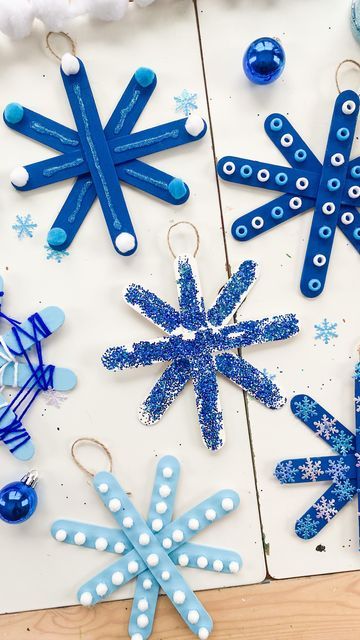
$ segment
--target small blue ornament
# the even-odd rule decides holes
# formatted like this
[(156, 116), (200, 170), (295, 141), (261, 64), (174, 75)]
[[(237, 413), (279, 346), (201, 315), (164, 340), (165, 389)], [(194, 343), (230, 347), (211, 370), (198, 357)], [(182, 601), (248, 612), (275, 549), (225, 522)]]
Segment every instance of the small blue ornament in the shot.
[(37, 495), (35, 491), (35, 487), (38, 481), (38, 475), (37, 471), (33, 470), (27, 473), (20, 481), (11, 483), (3, 487), (0, 491), (0, 519), (9, 524), (18, 524), (27, 520), (32, 516), (36, 509), (38, 501)]
[(268, 84), (274, 81), (280, 76), (284, 69), (285, 63), (285, 53), (283, 48), (277, 40), (267, 37), (263, 37), (257, 39), (250, 44), (243, 57), (243, 67), (245, 74), (249, 80), (256, 84)]

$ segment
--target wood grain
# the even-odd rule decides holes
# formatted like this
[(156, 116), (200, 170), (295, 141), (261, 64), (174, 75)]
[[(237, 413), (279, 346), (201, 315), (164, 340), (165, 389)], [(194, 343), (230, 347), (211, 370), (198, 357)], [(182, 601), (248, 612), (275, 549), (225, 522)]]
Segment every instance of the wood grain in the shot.
[[(215, 629), (211, 636), (212, 640), (329, 640), (347, 640), (360, 638), (360, 614), (359, 601), (360, 593), (360, 575), (356, 572), (278, 581), (269, 581), (256, 585), (201, 592), (200, 597), (214, 619)], [(131, 602), (127, 601), (105, 603), (94, 608), (72, 607), (5, 615), (0, 617), (0, 640), (128, 640), (127, 627)], [(195, 638), (185, 627), (166, 597), (161, 597), (152, 640), (188, 640)]]

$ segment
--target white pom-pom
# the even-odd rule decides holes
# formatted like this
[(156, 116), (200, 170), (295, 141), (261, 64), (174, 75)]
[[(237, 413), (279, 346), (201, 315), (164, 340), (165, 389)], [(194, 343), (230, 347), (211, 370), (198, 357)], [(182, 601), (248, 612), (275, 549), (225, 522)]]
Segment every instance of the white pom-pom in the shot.
[(61, 62), (61, 67), (65, 75), (69, 76), (72, 75), (76, 75), (79, 71), (80, 67), (80, 63), (77, 57), (69, 53), (65, 53), (62, 57)]
[(0, 31), (12, 39), (20, 39), (29, 35), (31, 31), (34, 17), (34, 11), (30, 0), (16, 0), (16, 2), (12, 2), (8, 0), (0, 0)]
[(67, 22), (73, 15), (71, 8), (72, 3), (67, 0), (48, 0), (32, 0), (33, 9), (35, 13), (35, 17), (42, 21), (50, 31), (58, 32), (64, 29)]
[(128, 0), (88, 0), (87, 5), (87, 10), (91, 16), (100, 20), (109, 21), (116, 21), (121, 19), (125, 14), (127, 10), (128, 4)]
[(194, 113), (192, 113), (187, 119), (185, 124), (185, 128), (189, 135), (196, 137), (203, 131), (205, 125), (203, 120), (198, 114)]
[(18, 166), (13, 169), (10, 175), (10, 179), (13, 185), (17, 187), (24, 187), (27, 183), (29, 179), (29, 175), (27, 171), (24, 167), (20, 166)]
[(116, 238), (115, 240), (115, 244), (117, 248), (121, 253), (125, 254), (134, 249), (135, 245), (135, 240), (134, 236), (127, 232), (121, 232)]

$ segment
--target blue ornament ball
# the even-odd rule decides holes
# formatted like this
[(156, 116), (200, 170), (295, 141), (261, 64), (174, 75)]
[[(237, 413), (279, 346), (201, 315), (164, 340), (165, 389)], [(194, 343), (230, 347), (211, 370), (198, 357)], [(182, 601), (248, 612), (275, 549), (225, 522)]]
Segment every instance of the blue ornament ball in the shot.
[(37, 495), (33, 487), (28, 485), (25, 482), (19, 481), (8, 484), (0, 490), (0, 519), (9, 524), (17, 524), (25, 521), (32, 516), (36, 509), (38, 500)]
[(256, 84), (268, 84), (275, 81), (283, 72), (285, 64), (285, 52), (279, 41), (269, 37), (263, 37), (255, 40), (250, 44), (245, 53), (243, 59), (243, 67), (245, 74), (249, 80)]

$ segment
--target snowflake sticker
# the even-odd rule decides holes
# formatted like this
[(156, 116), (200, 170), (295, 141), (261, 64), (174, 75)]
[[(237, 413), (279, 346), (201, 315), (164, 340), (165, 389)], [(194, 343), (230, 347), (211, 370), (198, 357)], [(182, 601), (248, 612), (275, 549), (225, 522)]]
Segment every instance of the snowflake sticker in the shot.
[[(31, 315), (23, 323), (8, 316), (2, 311), (0, 305), (0, 319), (9, 325), (9, 330), (0, 337), (0, 439), (12, 454), (20, 460), (28, 460), (34, 455), (34, 445), (30, 435), (22, 422), (25, 416), (40, 393), (60, 393), (73, 388), (76, 383), (76, 375), (70, 370), (45, 364), (42, 346), (43, 341), (62, 326), (65, 318), (63, 311), (57, 307), (48, 307)], [(2, 392), (8, 388), (20, 389), (8, 400)], [(0, 277), (0, 302), (4, 294), (3, 282)]]
[(33, 238), (33, 231), (39, 226), (32, 220), (31, 215), (27, 214), (26, 216), (16, 215), (16, 223), (12, 227), (16, 232), (19, 239), (29, 238)]
[(85, 68), (81, 60), (66, 53), (61, 60), (61, 75), (77, 129), (72, 129), (39, 114), (16, 103), (8, 104), (4, 111), (4, 121), (7, 126), (29, 138), (46, 145), (57, 152), (56, 156), (29, 165), (16, 167), (11, 174), (11, 182), (16, 189), (24, 191), (39, 188), (68, 179), (76, 179), (65, 202), (46, 238), (50, 248), (57, 251), (65, 250), (69, 247), (94, 202), (98, 197), (114, 250), (120, 254), (128, 257), (136, 251), (137, 239), (133, 225), (119, 181), (173, 205), (183, 204), (189, 197), (189, 188), (181, 179), (172, 176), (144, 162), (140, 158), (199, 140), (206, 134), (206, 123), (197, 115), (193, 114), (187, 118), (173, 121), (132, 133), (134, 127), (147, 104), (156, 86), (156, 75), (151, 69), (140, 68), (135, 72), (105, 127), (102, 126)]
[[(295, 531), (298, 536), (306, 540), (312, 538), (337, 515), (339, 511), (359, 493), (360, 476), (356, 470), (360, 465), (360, 443), (359, 439), (360, 423), (360, 416), (355, 407), (355, 418), (356, 436), (314, 400), (306, 396), (297, 395), (291, 401), (291, 408), (293, 413), (333, 450), (337, 455), (324, 456), (313, 458), (308, 457), (280, 461), (275, 470), (275, 477), (283, 484), (310, 482), (329, 482), (330, 486), (324, 493), (295, 524)], [(312, 403), (311, 413), (299, 411), (299, 407), (303, 406), (305, 397), (308, 404)], [(360, 392), (360, 380), (355, 376), (355, 398)]]
[(348, 250), (352, 247), (360, 253), (360, 215), (357, 208), (360, 203), (360, 158), (350, 159), (359, 108), (359, 97), (354, 91), (343, 91), (336, 100), (323, 164), (321, 163), (284, 115), (274, 113), (265, 120), (266, 134), (291, 166), (282, 166), (231, 156), (222, 157), (218, 164), (218, 172), (222, 179), (232, 182), (278, 192), (283, 194), (235, 220), (232, 226), (232, 233), (235, 240), (246, 241), (255, 237), (314, 208), (301, 281), (301, 290), (304, 295), (312, 298), (321, 294), (324, 288), (336, 231), (338, 227), (349, 241)]
[(236, 552), (214, 547), (195, 544), (190, 541), (194, 536), (234, 511), (239, 506), (239, 497), (236, 492), (228, 490), (220, 491), (175, 519), (173, 515), (174, 505), (180, 470), (178, 461), (173, 456), (165, 456), (158, 463), (148, 517), (144, 520), (114, 476), (107, 472), (100, 472), (93, 479), (94, 489), (116, 522), (116, 529), (60, 519), (54, 523), (51, 530), (52, 535), (57, 541), (113, 554), (118, 556), (115, 561), (80, 587), (78, 594), (79, 602), (85, 606), (93, 605), (107, 597), (132, 580), (137, 581), (129, 625), (129, 637), (133, 640), (146, 639), (151, 636), (160, 588), (164, 591), (191, 631), (201, 640), (207, 640), (212, 629), (212, 620), (176, 566), (194, 568), (226, 574), (237, 573), (241, 566), (241, 558)]
[(315, 340), (321, 340), (327, 345), (333, 339), (338, 337), (338, 334), (336, 333), (337, 323), (333, 322), (329, 322), (326, 318), (321, 323), (315, 324), (314, 327), (316, 329)]
[(69, 256), (69, 252), (64, 249), (60, 250), (56, 249), (54, 249), (48, 245), (45, 245), (44, 247), (46, 251), (46, 259), (49, 260), (53, 260), (58, 263), (61, 263), (66, 256)]
[(64, 402), (68, 399), (67, 395), (55, 389), (51, 388), (44, 392), (44, 396), (45, 400), (47, 406), (51, 406), (55, 407), (59, 409)]
[(186, 116), (190, 116), (191, 112), (198, 108), (196, 103), (197, 99), (197, 93), (191, 93), (187, 90), (183, 90), (181, 94), (174, 98), (176, 105), (176, 112), (181, 112)]
[(294, 401), (293, 405), (294, 407), (294, 411), (295, 415), (305, 422), (307, 422), (312, 416), (316, 415), (316, 402), (312, 400), (306, 396), (302, 396), (300, 400)]
[(204, 444), (211, 450), (218, 450), (224, 443), (223, 419), (221, 410), (216, 373), (220, 373), (271, 409), (279, 408), (286, 400), (275, 383), (254, 367), (241, 356), (226, 352), (251, 345), (286, 339), (298, 333), (298, 319), (292, 314), (228, 324), (257, 278), (257, 264), (250, 260), (243, 262), (220, 292), (214, 305), (206, 311), (195, 260), (184, 254), (175, 260), (175, 275), (178, 288), (179, 311), (140, 285), (132, 284), (127, 287), (124, 297), (129, 306), (166, 332), (168, 336), (150, 341), (135, 342), (128, 346), (119, 346), (108, 348), (101, 361), (108, 370), (119, 370), (148, 365), (158, 362), (170, 362), (140, 409), (140, 421), (147, 425), (152, 425), (160, 419), (191, 378), (193, 382), (199, 421)]

